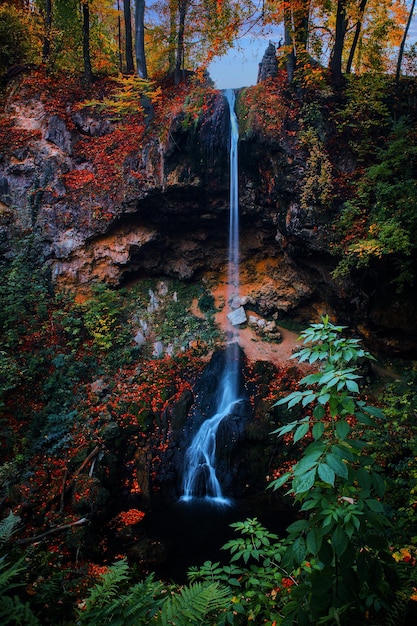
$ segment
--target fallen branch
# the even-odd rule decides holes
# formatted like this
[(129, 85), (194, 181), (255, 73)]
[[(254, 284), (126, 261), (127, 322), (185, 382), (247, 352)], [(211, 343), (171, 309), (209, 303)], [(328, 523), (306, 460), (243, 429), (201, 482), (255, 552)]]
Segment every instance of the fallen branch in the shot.
[(16, 545), (22, 545), (30, 543), (35, 543), (43, 539), (47, 536), (54, 533), (69, 529), (74, 526), (83, 524), (88, 522), (87, 518), (82, 518), (74, 522), (56, 527), (48, 530), (41, 534), (36, 536), (20, 539), (15, 542)]
[(91, 461), (98, 455), (101, 449), (101, 446), (96, 446), (92, 451), (86, 458), (80, 466), (74, 473), (71, 480), (66, 487), (64, 493), (68, 493), (74, 484), (78, 476), (88, 464)]
[(74, 473), (69, 483), (67, 484), (68, 473), (68, 469), (66, 469), (64, 475), (62, 483), (62, 489), (60, 494), (57, 494), (51, 498), (47, 504), (53, 504), (58, 498), (60, 502), (59, 511), (62, 512), (64, 507), (64, 500), (66, 495), (70, 492), (74, 485), (78, 476), (88, 464), (98, 455), (101, 450), (101, 446), (96, 446), (85, 459), (80, 466)]

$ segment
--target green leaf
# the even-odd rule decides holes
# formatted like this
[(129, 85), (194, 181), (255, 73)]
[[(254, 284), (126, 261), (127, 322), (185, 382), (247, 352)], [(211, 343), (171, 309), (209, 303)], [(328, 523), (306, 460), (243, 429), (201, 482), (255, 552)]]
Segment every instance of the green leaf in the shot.
[(380, 497), (384, 496), (385, 490), (385, 482), (381, 476), (378, 473), (374, 472), (372, 474), (372, 482), (377, 495)]
[(349, 425), (346, 421), (342, 420), (336, 423), (336, 432), (338, 437), (343, 440), (346, 438), (350, 431), (351, 430)]
[(362, 407), (362, 410), (370, 414), (371, 415), (380, 419), (384, 419), (385, 417), (384, 412), (380, 409), (377, 407), (369, 406), (366, 406)]
[(306, 556), (306, 544), (304, 538), (301, 536), (294, 541), (292, 548), (292, 552), (295, 562), (299, 565), (305, 560)]
[(328, 465), (325, 463), (320, 463), (317, 468), (319, 477), (326, 483), (331, 484), (329, 485), (334, 486), (335, 477), (335, 473), (333, 469)]
[(307, 529), (309, 525), (308, 521), (306, 520), (298, 520), (289, 526), (288, 526), (286, 530), (290, 533), (298, 533), (303, 531)]
[(371, 417), (362, 412), (355, 412), (354, 414), (357, 419), (359, 423), (366, 425), (373, 426), (374, 422)]
[(300, 384), (307, 385), (309, 385), (317, 383), (320, 379), (322, 374), (320, 373), (314, 373), (316, 374), (311, 374), (305, 377), (304, 377), (300, 380)]
[(338, 395), (332, 395), (329, 401), (329, 405), (330, 415), (335, 418), (338, 414), (339, 410), (339, 405), (340, 399)]
[(316, 458), (318, 458), (327, 448), (326, 443), (322, 441), (312, 441), (307, 447), (304, 452), (304, 456), (317, 455)]
[(332, 535), (331, 539), (331, 543), (334, 550), (338, 557), (341, 557), (347, 548), (348, 547), (349, 539), (342, 526), (338, 525)]
[(349, 461), (351, 462), (355, 460), (355, 456), (352, 453), (347, 444), (336, 444), (331, 446), (331, 449), (334, 454), (343, 460)]
[(291, 431), (297, 426), (298, 422), (298, 420), (296, 420), (283, 426), (271, 432), (273, 433), (270, 434), (277, 434), (280, 436), (282, 436), (287, 433)]
[(300, 392), (295, 392), (293, 396), (288, 402), (288, 408), (291, 408), (297, 404), (302, 400), (303, 396), (304, 395)]
[(321, 549), (322, 541), (322, 530), (316, 527), (313, 527), (308, 533), (306, 539), (306, 546), (308, 551), (312, 554), (316, 556)]
[(304, 407), (308, 404), (312, 402), (316, 399), (316, 394), (312, 392), (308, 395), (305, 395), (302, 401), (302, 406)]
[(330, 398), (331, 397), (329, 393), (325, 393), (320, 395), (319, 395), (317, 399), (320, 404), (323, 405), (327, 404)]
[(320, 439), (323, 434), (325, 429), (325, 425), (321, 422), (318, 422), (313, 425), (312, 432), (312, 434), (315, 440), (316, 440)]
[(384, 508), (381, 502), (377, 500), (373, 499), (366, 499), (365, 501), (370, 510), (377, 513), (382, 513), (384, 512)]
[(318, 404), (314, 409), (313, 413), (313, 417), (316, 419), (320, 420), (324, 417), (325, 413), (325, 407), (320, 404)]
[(287, 472), (275, 480), (270, 483), (270, 487), (271, 487), (275, 490), (276, 490), (283, 486), (289, 479), (291, 475), (291, 474)]
[(306, 453), (297, 463), (294, 467), (293, 470), (294, 475), (300, 475), (304, 473), (308, 470), (317, 465), (317, 461), (321, 454), (320, 450), (315, 451), (310, 454)]
[(333, 368), (329, 371), (324, 373), (319, 380), (318, 383), (320, 386), (327, 384), (334, 379), (333, 385), (335, 382), (337, 382), (337, 378), (335, 378), (335, 371)]
[(278, 406), (286, 403), (293, 398), (298, 396), (301, 393), (299, 392), (293, 392), (291, 393), (283, 398), (282, 398), (275, 403), (274, 403), (273, 407)]
[(308, 422), (305, 422), (298, 427), (294, 434), (294, 443), (295, 443), (304, 437), (309, 431), (310, 426)]
[(340, 476), (341, 478), (348, 479), (348, 470), (347, 466), (339, 457), (332, 453), (328, 453), (325, 458), (327, 464), (332, 468), (336, 475)]
[(359, 393), (359, 387), (357, 383), (355, 381), (351, 380), (347, 380), (346, 382), (346, 386), (348, 390), (354, 393)]
[(317, 507), (319, 502), (320, 498), (310, 498), (306, 500), (305, 500), (302, 505), (301, 507), (301, 511), (307, 511)]
[(343, 350), (343, 356), (344, 360), (348, 362), (349, 361), (352, 359), (354, 355), (351, 349), (347, 348)]
[(312, 364), (317, 361), (320, 357), (320, 353), (315, 350), (311, 355), (309, 359), (309, 363)]
[(372, 482), (370, 472), (365, 469), (361, 467), (359, 468), (358, 468), (356, 473), (357, 479), (361, 488), (361, 489), (369, 491), (371, 487)]
[(314, 484), (316, 473), (316, 467), (313, 467), (312, 469), (299, 476), (297, 476), (294, 478), (292, 486), (295, 494), (303, 493), (311, 489)]

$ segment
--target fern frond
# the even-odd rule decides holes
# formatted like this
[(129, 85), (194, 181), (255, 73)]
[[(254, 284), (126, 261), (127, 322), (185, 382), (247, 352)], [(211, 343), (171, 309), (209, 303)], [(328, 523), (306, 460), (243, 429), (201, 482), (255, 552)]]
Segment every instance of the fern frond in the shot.
[(221, 612), (225, 610), (230, 606), (231, 598), (231, 593), (228, 588), (217, 583), (198, 582), (183, 588), (179, 594), (168, 597), (163, 606), (159, 623), (163, 626), (170, 624), (177, 626), (214, 623), (212, 620)]
[(37, 442), (34, 446), (34, 451), (39, 451), (48, 450), (48, 456), (59, 456), (64, 451), (70, 447), (73, 439), (73, 428), (79, 413), (75, 410), (70, 412), (63, 411), (60, 413), (55, 413), (48, 415), (45, 425)]
[(23, 563), (22, 559), (14, 563), (10, 564), (6, 559), (6, 557), (0, 557), (0, 596), (10, 592), (13, 589), (17, 587), (22, 586), (23, 582), (12, 582), (12, 579), (16, 577), (20, 572), (24, 570)]
[(0, 596), (0, 623), (3, 626), (41, 626), (41, 624), (37, 617), (33, 614), (28, 603), (22, 603), (19, 598), (16, 597)]
[(407, 594), (400, 592), (396, 594), (396, 598), (394, 602), (388, 608), (385, 622), (386, 626), (400, 626), (405, 623), (405, 619), (406, 615), (407, 607), (409, 600)]
[(128, 618), (128, 623), (136, 624), (134, 626), (147, 626), (157, 616), (166, 600), (166, 587), (160, 582), (154, 580), (153, 573), (144, 580), (138, 583), (129, 589), (129, 594), (124, 599), (127, 606), (124, 617)]
[(89, 595), (85, 600), (80, 611), (78, 613), (78, 623), (90, 626), (102, 626), (109, 623), (113, 626), (123, 626), (125, 620), (121, 617), (123, 607), (120, 595), (121, 591), (120, 586), (128, 580), (128, 566), (126, 559), (122, 559), (111, 566), (101, 577), (98, 583), (89, 590)]
[(18, 528), (21, 523), (21, 518), (17, 516), (10, 512), (8, 516), (0, 521), (0, 547), (3, 547), (10, 539), (12, 535), (16, 532)]

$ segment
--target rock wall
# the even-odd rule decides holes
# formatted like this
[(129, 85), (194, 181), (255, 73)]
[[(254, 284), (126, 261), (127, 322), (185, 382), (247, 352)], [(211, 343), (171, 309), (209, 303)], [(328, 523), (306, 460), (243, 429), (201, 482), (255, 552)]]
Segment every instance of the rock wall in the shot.
[[(31, 231), (42, 243), (44, 259), (50, 264), (55, 283), (75, 288), (99, 280), (115, 287), (135, 276), (165, 276), (198, 281), (206, 271), (223, 271), (227, 260), (229, 194), (228, 163), (229, 119), (226, 100), (221, 92), (208, 89), (204, 109), (197, 119), (187, 120), (183, 108), (165, 118), (156, 115), (151, 106), (131, 125), (81, 107), (75, 93), (57, 94), (33, 72), (9, 86), (1, 121), (2, 140), (5, 147), (0, 163), (0, 243), (3, 254), (11, 255), (16, 235)], [(280, 266), (280, 274), (257, 276), (261, 296), (255, 304), (260, 315), (281, 315), (311, 322), (323, 308), (360, 331), (380, 350), (389, 342), (389, 349), (399, 352), (416, 350), (416, 301), (408, 299), (405, 307), (399, 296), (387, 298), (386, 287), (381, 283), (372, 295), (357, 284), (337, 286), (330, 276), (336, 262), (330, 253), (333, 235), (330, 225), (340, 205), (330, 204), (330, 208), (299, 201), (308, 166), (308, 154), (297, 139), (297, 121), (292, 113), (282, 118), (273, 133), (262, 133), (244, 123), (244, 93), (238, 94), (238, 109), (243, 129), (239, 144), (241, 263), (249, 272), (251, 264), (270, 259)], [(338, 171), (355, 168), (348, 157), (333, 165)], [(290, 301), (286, 296), (290, 284), (292, 289)], [(294, 103), (286, 100), (287, 112)], [(287, 306), (276, 306), (287, 299)]]

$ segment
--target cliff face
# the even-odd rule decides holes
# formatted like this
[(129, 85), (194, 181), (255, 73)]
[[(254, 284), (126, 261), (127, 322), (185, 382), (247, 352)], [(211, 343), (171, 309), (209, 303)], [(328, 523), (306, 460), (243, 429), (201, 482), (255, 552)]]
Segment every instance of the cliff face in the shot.
[[(158, 105), (146, 105), (139, 113), (115, 122), (111, 115), (78, 106), (82, 96), (72, 87), (55, 87), (34, 73), (9, 86), (1, 122), (3, 153), (0, 165), (1, 244), (4, 254), (11, 254), (16, 236), (30, 230), (42, 244), (43, 253), (57, 284), (75, 288), (99, 280), (116, 287), (135, 276), (165, 276), (198, 281), (206, 272), (222, 272), (227, 261), (229, 193), (228, 149), (229, 135), (229, 108), (222, 93), (208, 88), (196, 105), (198, 117), (189, 105), (174, 106), (172, 98), (170, 115)], [(356, 286), (339, 288), (329, 275), (336, 262), (330, 253), (333, 236), (330, 223), (339, 207), (336, 200), (326, 210), (316, 201), (317, 189), (307, 197), (303, 191), (311, 160), (305, 148), (297, 139), (297, 110), (283, 87), (277, 84), (274, 88), (280, 95), (280, 110), (275, 111), (270, 130), (259, 127), (247, 103), (260, 95), (248, 89), (239, 93), (237, 107), (241, 132), (239, 148), (240, 228), (242, 273), (250, 274), (256, 266), (258, 287), (253, 304), (263, 316), (287, 316), (308, 321), (325, 311), (358, 328), (380, 347), (390, 338), (390, 351), (416, 348), (414, 303), (386, 300), (384, 284), (372, 295)], [(347, 174), (355, 168), (347, 153), (332, 164), (339, 173)]]

